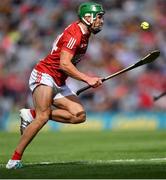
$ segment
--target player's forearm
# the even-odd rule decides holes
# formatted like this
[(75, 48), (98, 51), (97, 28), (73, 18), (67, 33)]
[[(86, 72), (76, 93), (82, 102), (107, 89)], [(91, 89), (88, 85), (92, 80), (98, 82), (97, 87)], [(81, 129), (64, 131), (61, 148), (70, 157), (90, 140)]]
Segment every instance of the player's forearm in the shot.
[(81, 72), (71, 63), (67, 62), (68, 63), (61, 63), (60, 67), (61, 69), (62, 70), (71, 77), (78, 80), (82, 81), (87, 82), (87, 80), (88, 76), (85, 74)]

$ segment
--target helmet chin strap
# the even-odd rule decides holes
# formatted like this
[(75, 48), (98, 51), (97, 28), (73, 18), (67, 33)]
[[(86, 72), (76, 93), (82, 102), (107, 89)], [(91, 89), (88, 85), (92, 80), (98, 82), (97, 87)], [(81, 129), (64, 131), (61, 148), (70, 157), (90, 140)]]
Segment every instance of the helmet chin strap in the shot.
[(94, 20), (93, 15), (93, 13), (91, 13), (91, 19), (89, 23), (84, 17), (82, 19), (84, 23), (90, 31), (91, 32), (94, 34), (96, 34), (101, 31), (101, 28), (95, 27), (93, 28), (91, 27)]
[(84, 19), (86, 18), (82, 18), (84, 24), (88, 26), (92, 25), (86, 20)]
[(89, 14), (86, 14), (86, 16), (91, 16), (91, 19), (89, 23), (83, 16), (82, 18), (83, 22), (88, 26), (91, 26), (93, 22), (94, 18), (93, 20), (93, 13)]
[(93, 17), (93, 13), (91, 13), (91, 22), (90, 20), (91, 25), (92, 25), (94, 18)]

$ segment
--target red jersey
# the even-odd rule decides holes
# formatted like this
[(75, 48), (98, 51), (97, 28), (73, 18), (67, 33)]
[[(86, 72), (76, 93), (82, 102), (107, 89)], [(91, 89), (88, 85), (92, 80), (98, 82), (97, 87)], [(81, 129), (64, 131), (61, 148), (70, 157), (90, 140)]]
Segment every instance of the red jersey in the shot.
[(62, 34), (60, 34), (54, 42), (53, 47), (51, 53), (50, 53), (35, 66), (35, 69), (43, 73), (46, 73), (53, 77), (53, 78), (59, 87), (65, 84), (65, 80), (67, 79), (68, 75), (60, 69), (59, 64), (60, 66), (60, 56), (61, 50), (64, 50), (69, 52), (73, 54), (72, 62), (75, 66), (81, 59), (81, 58), (85, 53), (87, 49), (89, 37), (90, 37), (90, 34), (85, 34), (81, 28), (78, 24), (80, 22), (74, 22), (67, 27)]

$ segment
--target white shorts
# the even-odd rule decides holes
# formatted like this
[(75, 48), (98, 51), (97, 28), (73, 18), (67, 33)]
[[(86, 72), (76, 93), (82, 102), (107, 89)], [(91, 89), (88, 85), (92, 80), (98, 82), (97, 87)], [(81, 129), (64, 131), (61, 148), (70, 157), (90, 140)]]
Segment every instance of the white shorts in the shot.
[(30, 90), (33, 92), (35, 88), (39, 85), (44, 84), (42, 85), (46, 85), (53, 88), (54, 94), (54, 95), (53, 99), (57, 99), (62, 98), (66, 96), (72, 95), (76, 95), (77, 94), (72, 91), (71, 90), (67, 85), (62, 86), (58, 86), (55, 82), (53, 78), (48, 74), (46, 73), (42, 73), (38, 71), (35, 69), (34, 68), (30, 76), (29, 83)]

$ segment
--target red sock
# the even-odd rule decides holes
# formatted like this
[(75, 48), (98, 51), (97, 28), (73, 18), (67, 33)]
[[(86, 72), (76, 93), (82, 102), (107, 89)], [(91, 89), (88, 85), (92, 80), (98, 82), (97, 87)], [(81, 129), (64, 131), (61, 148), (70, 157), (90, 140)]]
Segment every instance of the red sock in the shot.
[(30, 109), (30, 112), (33, 118), (35, 119), (36, 115), (36, 113), (34, 109)]
[(21, 154), (16, 151), (15, 151), (12, 157), (12, 160), (21, 160), (22, 156)]

